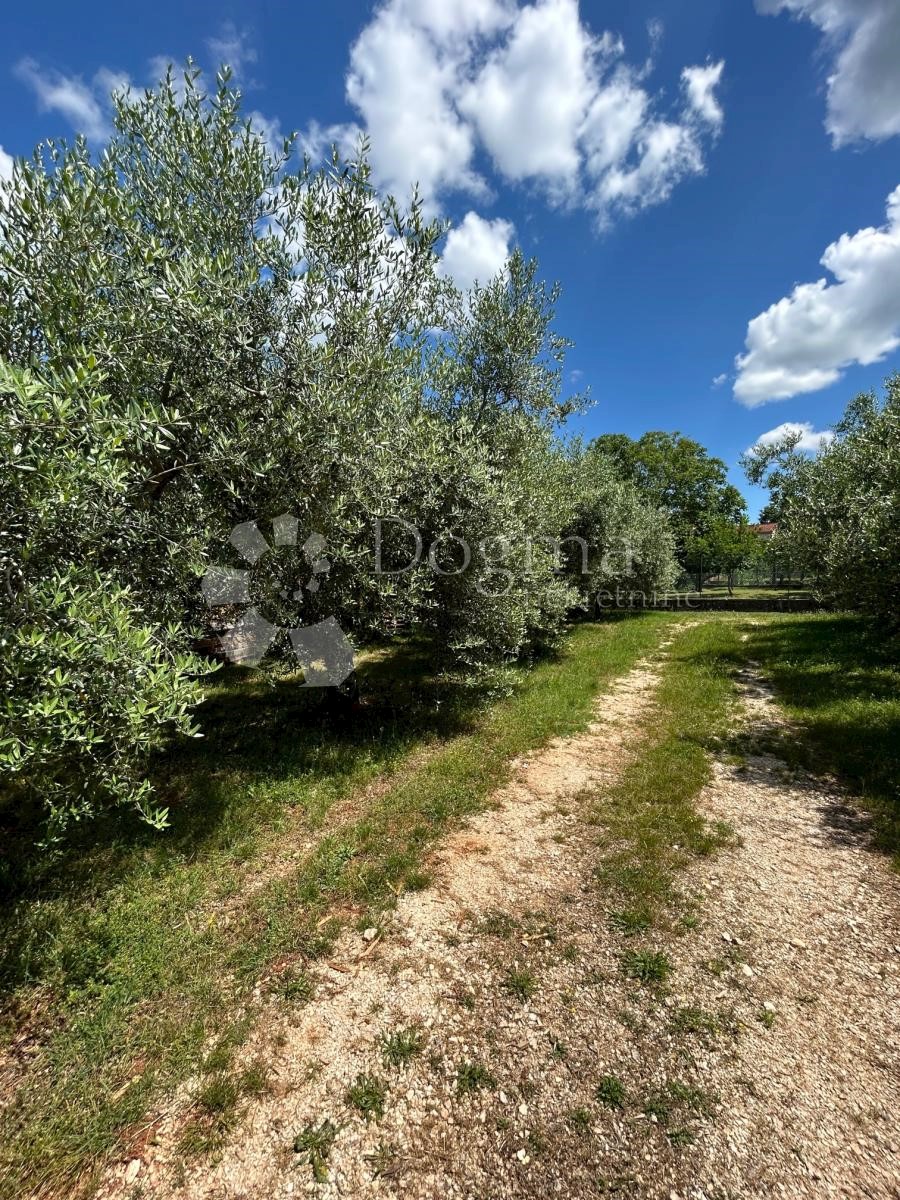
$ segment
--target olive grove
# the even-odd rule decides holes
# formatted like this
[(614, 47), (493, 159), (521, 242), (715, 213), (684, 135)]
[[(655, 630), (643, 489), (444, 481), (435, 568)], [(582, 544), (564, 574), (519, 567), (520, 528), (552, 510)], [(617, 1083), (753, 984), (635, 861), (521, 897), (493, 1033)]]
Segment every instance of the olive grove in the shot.
[[(443, 225), (426, 220), (415, 196), (407, 208), (375, 192), (365, 154), (321, 168), (297, 162), (292, 140), (275, 147), (241, 115), (241, 100), (224, 72), (210, 95), (191, 66), (148, 92), (115, 97), (115, 130), (105, 147), (48, 142), (0, 185), (0, 449), (4, 462), (0, 496), (0, 781), (7, 796), (38, 799), (54, 832), (104, 807), (127, 805), (161, 828), (167, 815), (154, 801), (147, 756), (174, 734), (197, 734), (196, 711), (211, 664), (191, 650), (210, 616), (199, 583), (209, 564), (227, 560), (233, 527), (290, 513), (300, 530), (320, 533), (328, 550), (328, 586), (304, 596), (304, 623), (333, 614), (356, 642), (412, 629), (431, 636), (436, 666), (480, 672), (556, 640), (568, 613), (600, 585), (667, 587), (674, 570), (667, 519), (600, 460), (560, 437), (561, 422), (585, 400), (560, 396), (566, 342), (552, 330), (556, 295), (517, 252), (500, 275), (464, 295), (438, 269)], [(558, 544), (581, 537), (590, 550), (588, 566)], [(373, 569), (373, 527), (382, 535), (383, 570)], [(608, 547), (624, 544), (630, 550), (616, 567)], [(410, 528), (426, 551), (410, 558)], [(479, 550), (461, 564), (461, 546)]]

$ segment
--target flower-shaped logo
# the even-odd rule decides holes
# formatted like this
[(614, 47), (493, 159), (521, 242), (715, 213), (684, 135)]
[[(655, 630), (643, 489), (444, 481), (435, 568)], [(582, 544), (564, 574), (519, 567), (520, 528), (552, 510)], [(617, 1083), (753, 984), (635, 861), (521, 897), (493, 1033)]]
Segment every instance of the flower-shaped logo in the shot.
[[(330, 573), (331, 563), (325, 555), (326, 541), (320, 533), (312, 533), (303, 543), (297, 555), (299, 521), (287, 513), (273, 519), (273, 545), (266, 540), (255, 521), (242, 523), (233, 529), (229, 540), (247, 564), (248, 568), (210, 567), (200, 584), (208, 607), (247, 605), (246, 609), (221, 639), (222, 650), (228, 660), (241, 665), (257, 666), (280, 632), (286, 632), (296, 657), (304, 672), (304, 687), (340, 686), (354, 670), (354, 649), (333, 615), (310, 625), (272, 622), (261, 612), (254, 597), (261, 590), (276, 608), (295, 608), (303, 603), (304, 597), (316, 594)], [(275, 573), (265, 571), (271, 552), (284, 548), (290, 548), (292, 563), (299, 558), (309, 567), (309, 578), (292, 580), (289, 584)]]

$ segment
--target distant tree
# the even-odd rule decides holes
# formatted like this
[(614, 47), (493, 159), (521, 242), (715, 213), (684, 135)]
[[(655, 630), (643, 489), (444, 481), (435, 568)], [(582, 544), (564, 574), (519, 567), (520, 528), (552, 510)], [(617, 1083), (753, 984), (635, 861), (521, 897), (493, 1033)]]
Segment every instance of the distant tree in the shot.
[(746, 504), (739, 490), (727, 481), (727, 466), (721, 459), (713, 456), (699, 443), (677, 432), (650, 431), (635, 441), (624, 434), (603, 434), (591, 445), (609, 457), (622, 477), (632, 481), (649, 504), (668, 513), (675, 539), (676, 552), (683, 566), (688, 567), (695, 561), (692, 548), (711, 520), (719, 517), (738, 523), (746, 515)]
[(745, 520), (735, 521), (723, 516), (714, 516), (706, 522), (702, 531), (693, 537), (689, 545), (689, 557), (702, 565), (698, 571), (698, 590), (702, 591), (703, 572), (715, 571), (726, 575), (729, 593), (733, 592), (735, 572), (756, 562), (763, 556), (765, 549), (764, 545)]

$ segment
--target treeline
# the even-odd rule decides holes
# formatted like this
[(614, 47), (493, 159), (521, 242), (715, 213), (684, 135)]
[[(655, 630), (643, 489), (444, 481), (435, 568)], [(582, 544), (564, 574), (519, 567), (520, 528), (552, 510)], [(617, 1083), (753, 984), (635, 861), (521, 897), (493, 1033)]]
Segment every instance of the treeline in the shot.
[[(191, 69), (144, 94), (115, 99), (115, 133), (98, 154), (82, 140), (41, 146), (0, 191), (0, 448), (5, 464), (0, 492), (0, 713), (0, 764), (6, 804), (43, 804), (52, 834), (106, 806), (130, 805), (152, 824), (165, 824), (146, 773), (148, 755), (174, 733), (191, 736), (210, 664), (190, 650), (210, 616), (199, 581), (212, 563), (240, 566), (228, 541), (234, 527), (254, 520), (271, 543), (273, 518), (290, 513), (300, 531), (298, 546), (281, 548), (301, 574), (306, 534), (323, 535), (328, 585), (302, 592), (304, 626), (332, 615), (355, 641), (412, 629), (429, 636), (437, 666), (481, 673), (556, 640), (568, 613), (602, 588), (664, 589), (674, 577), (673, 536), (667, 520), (604, 454), (561, 440), (559, 426), (584, 400), (560, 395), (566, 342), (552, 328), (556, 295), (518, 253), (498, 277), (464, 295), (439, 270), (440, 225), (375, 193), (366, 160), (297, 167), (292, 142), (274, 148), (241, 114), (240, 98), (223, 75), (209, 97)], [(373, 526), (382, 519), (383, 555), (392, 572), (373, 570)], [(412, 526), (426, 551), (407, 570)]]
[(744, 459), (750, 482), (768, 485), (772, 497), (766, 512), (779, 523), (773, 549), (806, 571), (823, 599), (836, 607), (868, 613), (889, 630), (900, 627), (900, 373), (888, 378), (882, 400), (873, 393), (861, 393), (849, 404), (841, 420), (835, 426), (833, 439), (812, 459), (798, 450), (799, 434), (788, 435), (775, 445), (758, 447)]

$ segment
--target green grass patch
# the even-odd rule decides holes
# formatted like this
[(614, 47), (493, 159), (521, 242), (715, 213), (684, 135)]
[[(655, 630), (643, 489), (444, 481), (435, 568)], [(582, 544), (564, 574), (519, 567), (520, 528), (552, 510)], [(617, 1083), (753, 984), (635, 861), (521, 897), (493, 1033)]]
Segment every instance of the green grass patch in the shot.
[[(707, 617), (677, 637), (662, 668), (662, 676), (646, 738), (618, 781), (598, 799), (594, 817), (603, 830), (601, 844), (604, 854), (596, 876), (615, 908), (611, 908), (610, 921), (625, 937), (640, 934), (684, 904), (676, 885), (677, 873), (696, 855), (708, 855), (731, 837), (729, 829), (708, 823), (696, 809), (693, 801), (711, 776), (711, 751), (719, 749), (727, 727), (734, 691), (733, 672), (746, 656), (737, 622), (727, 616)], [(631, 951), (620, 960), (625, 974), (645, 982), (665, 982), (669, 961), (648, 951)]]
[(425, 1037), (422, 1029), (415, 1025), (404, 1028), (400, 1028), (382, 1036), (381, 1041), (382, 1054), (386, 1062), (393, 1067), (404, 1067), (421, 1054), (425, 1044)]
[(534, 996), (537, 986), (537, 982), (533, 972), (526, 968), (514, 967), (508, 969), (502, 981), (502, 987), (509, 995), (523, 1004)]
[(497, 1085), (495, 1079), (487, 1067), (478, 1062), (464, 1061), (458, 1065), (456, 1080), (458, 1094), (463, 1095), (468, 1094), (484, 1088), (493, 1088)]
[(895, 863), (900, 869), (900, 637), (889, 637), (866, 619), (854, 614), (770, 615), (749, 626), (751, 655), (762, 665), (796, 730), (778, 746), (778, 754), (792, 765), (834, 774), (847, 784), (873, 814), (879, 845), (894, 856)]
[[(585, 726), (596, 694), (652, 647), (677, 617), (650, 613), (575, 628), (560, 653), (515, 672), (512, 694), (490, 704), (475, 690), (430, 677), (415, 645), (370, 655), (360, 670), (368, 703), (363, 713), (339, 719), (293, 680), (271, 684), (255, 672), (225, 672), (202, 716), (206, 738), (173, 750), (158, 763), (159, 789), (172, 814), (172, 829), (158, 835), (118, 817), (91, 826), (55, 858), (30, 852), (25, 829), (9, 814), (0, 814), (12, 851), (0, 872), (0, 935), (5, 951), (0, 977), (1, 1027), (8, 1033), (29, 1022), (46, 1031), (16, 1096), (0, 1117), (0, 1197), (11, 1200), (27, 1191), (62, 1187), (117, 1147), (160, 1095), (200, 1068), (213, 1030), (241, 1008), (256, 982), (276, 964), (293, 963), (295, 971), (330, 947), (344, 914), (387, 907), (404, 887), (421, 885), (421, 856), (460, 818), (477, 810), (508, 775), (510, 758)], [(353, 799), (344, 822), (317, 834), (335, 804)], [(313, 836), (320, 838), (312, 851), (297, 861), (288, 852)], [(363, 789), (378, 775), (387, 783), (369, 798)], [(264, 885), (245, 891), (245, 882), (261, 871)], [(265, 879), (273, 860), (285, 868)]]
[(616, 1075), (605, 1075), (600, 1080), (595, 1090), (595, 1099), (606, 1107), (620, 1110), (624, 1109), (627, 1096), (625, 1085)]
[(622, 972), (626, 977), (647, 985), (661, 986), (669, 979), (674, 969), (672, 962), (664, 952), (647, 950), (626, 951), (621, 957), (620, 962)]
[(373, 1074), (359, 1074), (347, 1091), (345, 1098), (348, 1105), (356, 1109), (364, 1118), (367, 1123), (373, 1120), (380, 1120), (384, 1114), (385, 1103), (387, 1096), (387, 1084), (383, 1079)]

